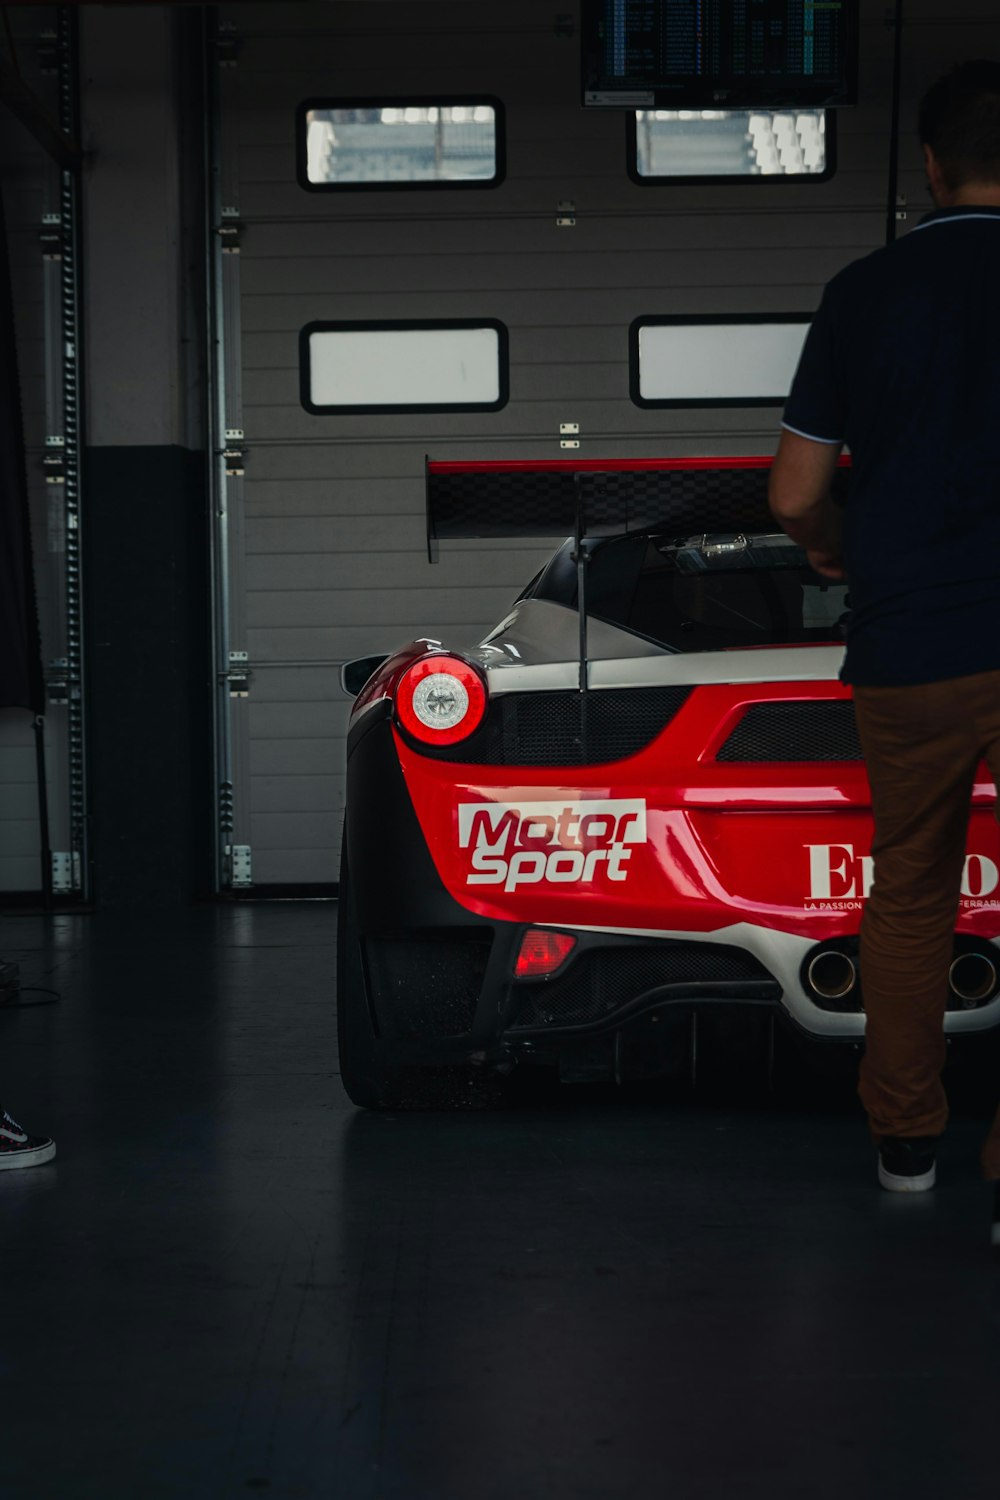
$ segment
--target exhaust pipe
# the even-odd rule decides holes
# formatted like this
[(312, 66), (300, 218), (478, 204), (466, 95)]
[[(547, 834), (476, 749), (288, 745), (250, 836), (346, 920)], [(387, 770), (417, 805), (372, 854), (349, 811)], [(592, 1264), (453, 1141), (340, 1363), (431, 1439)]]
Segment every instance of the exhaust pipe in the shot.
[(854, 988), (857, 981), (856, 965), (850, 955), (835, 949), (827, 949), (814, 954), (808, 963), (806, 970), (807, 982), (816, 994), (824, 999), (831, 1000), (844, 999)]
[(949, 972), (949, 986), (965, 1008), (972, 1008), (990, 998), (997, 988), (997, 970), (993, 962), (984, 953), (968, 952), (959, 956), (952, 962)]

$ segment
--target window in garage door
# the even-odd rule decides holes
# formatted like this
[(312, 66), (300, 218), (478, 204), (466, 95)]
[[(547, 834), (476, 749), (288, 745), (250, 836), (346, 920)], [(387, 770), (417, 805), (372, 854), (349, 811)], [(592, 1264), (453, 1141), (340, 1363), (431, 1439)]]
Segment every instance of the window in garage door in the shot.
[(708, 408), (722, 406), (782, 406), (787, 397), (810, 321), (808, 313), (772, 315), (638, 318), (630, 329), (630, 382), (632, 399), (642, 407)]
[(628, 164), (630, 175), (640, 183), (705, 181), (734, 183), (764, 180), (790, 182), (825, 182), (835, 170), (835, 112), (823, 110), (662, 110), (638, 110), (628, 118)]
[(480, 187), (497, 185), (503, 178), (503, 107), (498, 99), (364, 99), (307, 101), (298, 107), (297, 146), (299, 181), (305, 188), (323, 190), (398, 187)]
[(427, 323), (355, 322), (315, 323), (307, 326), (300, 335), (301, 395), (304, 407), (315, 414), (411, 411), (433, 412), (500, 409), (508, 399), (507, 330), (497, 320), (439, 320)]

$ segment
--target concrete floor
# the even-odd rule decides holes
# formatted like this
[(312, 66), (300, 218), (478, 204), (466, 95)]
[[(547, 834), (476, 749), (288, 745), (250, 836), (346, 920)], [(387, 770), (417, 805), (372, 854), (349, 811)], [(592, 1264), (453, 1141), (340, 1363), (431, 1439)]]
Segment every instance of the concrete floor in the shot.
[(849, 1090), (819, 1087), (784, 1098), (564, 1092), (555, 1103), (475, 1115), (361, 1115), (347, 1103), (334, 1070), (334, 907), (327, 903), (217, 906), (148, 921), (109, 916), (0, 917), (0, 957), (21, 963), (23, 984), (57, 988), (61, 1001), (0, 1010), (1, 1097), (24, 1125), (56, 1135), (60, 1154), (52, 1166), (0, 1175), (0, 1498), (13, 1500), (225, 1500), (259, 1493), (283, 1500), (840, 1500), (996, 1500), (1000, 1487), (995, 1424), (1000, 1375), (1000, 1274), (987, 1249), (988, 1194), (975, 1173), (981, 1109), (960, 1112), (943, 1147), (938, 1191), (910, 1201), (879, 1193), (863, 1122)]

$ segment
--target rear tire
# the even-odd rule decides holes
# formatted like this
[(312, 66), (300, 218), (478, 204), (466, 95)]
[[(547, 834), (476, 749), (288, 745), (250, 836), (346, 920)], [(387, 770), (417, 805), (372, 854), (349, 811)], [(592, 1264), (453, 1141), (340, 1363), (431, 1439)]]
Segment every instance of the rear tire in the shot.
[(391, 1109), (398, 1100), (399, 1076), (380, 1065), (376, 1037), (369, 1008), (355, 901), (350, 875), (345, 831), (342, 852), (338, 906), (336, 986), (338, 1048), (342, 1083), (349, 1098), (357, 1106), (370, 1109)]
[(342, 852), (338, 907), (337, 976), (336, 982), (338, 1046), (342, 1084), (353, 1104), (365, 1109), (417, 1111), (439, 1110), (464, 1111), (495, 1107), (504, 1101), (503, 1081), (497, 1074), (470, 1063), (463, 1066), (393, 1069), (383, 1064), (369, 1004), (356, 904), (350, 876), (346, 832)]

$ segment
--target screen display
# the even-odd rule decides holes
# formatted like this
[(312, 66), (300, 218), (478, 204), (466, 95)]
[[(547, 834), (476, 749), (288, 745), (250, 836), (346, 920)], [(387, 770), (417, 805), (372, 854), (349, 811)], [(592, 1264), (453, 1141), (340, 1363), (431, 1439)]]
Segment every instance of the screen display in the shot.
[(584, 0), (583, 73), (585, 106), (727, 108), (823, 106), (852, 103), (856, 97), (857, 0)]

